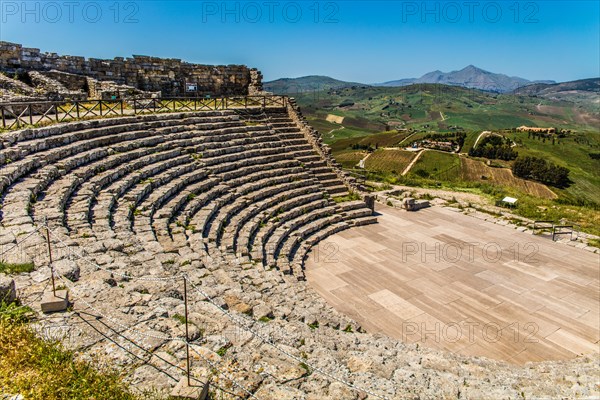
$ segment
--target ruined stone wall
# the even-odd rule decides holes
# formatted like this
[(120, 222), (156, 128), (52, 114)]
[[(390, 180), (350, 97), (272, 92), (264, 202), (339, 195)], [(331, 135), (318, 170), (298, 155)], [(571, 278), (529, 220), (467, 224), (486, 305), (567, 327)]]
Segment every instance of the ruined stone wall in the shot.
[(48, 71), (52, 70), (90, 77), (102, 81), (113, 81), (117, 84), (128, 85), (147, 92), (161, 92), (163, 97), (196, 96), (219, 96), (255, 94), (262, 90), (262, 77), (259, 72), (242, 65), (213, 66), (187, 63), (180, 60), (135, 55), (131, 58), (119, 57), (109, 60), (71, 56), (62, 56), (55, 53), (42, 53), (39, 49), (22, 47), (22, 45), (0, 41), (0, 71), (7, 72)]
[(364, 195), (357, 183), (355, 178), (345, 173), (342, 169), (341, 165), (336, 161), (331, 152), (331, 148), (326, 144), (324, 143), (320, 134), (317, 130), (310, 126), (302, 114), (301, 111), (294, 98), (289, 98), (287, 104), (287, 111), (289, 116), (298, 126), (308, 141), (327, 164), (344, 183), (348, 187), (358, 193)]

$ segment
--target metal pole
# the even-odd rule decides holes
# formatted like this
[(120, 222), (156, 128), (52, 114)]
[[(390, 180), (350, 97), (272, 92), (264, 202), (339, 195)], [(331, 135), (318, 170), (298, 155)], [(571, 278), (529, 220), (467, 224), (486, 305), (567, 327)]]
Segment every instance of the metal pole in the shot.
[(188, 314), (187, 291), (187, 280), (185, 275), (183, 279), (184, 283), (184, 311), (185, 325), (186, 347), (187, 373), (187, 380), (188, 386), (191, 386), (191, 374), (190, 367), (189, 344), (189, 339), (188, 318)]
[(56, 290), (54, 272), (52, 256), (51, 247), (50, 241), (49, 230), (47, 222), (45, 226), (46, 230), (46, 239), (48, 250), (49, 258), (51, 273), (51, 277), (53, 292), (53, 293), (56, 298)]

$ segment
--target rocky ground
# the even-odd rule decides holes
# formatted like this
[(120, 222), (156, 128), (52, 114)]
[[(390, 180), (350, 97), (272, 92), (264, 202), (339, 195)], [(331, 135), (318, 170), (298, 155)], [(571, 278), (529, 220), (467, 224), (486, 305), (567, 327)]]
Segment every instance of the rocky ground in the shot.
[[(186, 273), (192, 286), (189, 291), (191, 355), (193, 375), (202, 381), (210, 376), (216, 385), (243, 398), (278, 399), (342, 399), (387, 398), (394, 399), (441, 398), (594, 398), (600, 394), (598, 358), (582, 357), (574, 360), (531, 364), (519, 367), (488, 359), (464, 357), (406, 344), (386, 337), (365, 332), (354, 322), (330, 309), (304, 282), (289, 281), (276, 270), (264, 271), (249, 265), (232, 265), (224, 269), (224, 265), (189, 254), (184, 257), (173, 255), (174, 263), (162, 263), (133, 240), (123, 246), (112, 238), (97, 237), (93, 244), (81, 248), (71, 247), (75, 251), (85, 251), (87, 257), (74, 256), (57, 244), (55, 269), (61, 274), (57, 286), (69, 288), (73, 306), (65, 313), (42, 315), (36, 325), (40, 334), (62, 341), (84, 358), (100, 365), (123, 368), (132, 387), (141, 390), (157, 388), (168, 393), (184, 374), (186, 357), (182, 319), (184, 312), (182, 280), (161, 280), (156, 278)], [(48, 268), (41, 267), (33, 273), (14, 276), (20, 299), (38, 311), (41, 296), (50, 290)], [(37, 264), (44, 265), (43, 237), (34, 234), (28, 249), (39, 253)]]

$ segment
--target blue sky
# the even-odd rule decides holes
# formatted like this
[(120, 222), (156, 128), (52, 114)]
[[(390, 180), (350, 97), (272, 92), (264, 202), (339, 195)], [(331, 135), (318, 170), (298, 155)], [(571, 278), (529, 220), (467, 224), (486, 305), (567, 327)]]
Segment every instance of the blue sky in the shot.
[(307, 75), (328, 75), (339, 79), (369, 83), (419, 76), (434, 70), (451, 71), (472, 64), (487, 70), (530, 79), (547, 79), (563, 81), (600, 76), (600, 2), (596, 0), (575, 2), (549, 1), (378, 1), (245, 1), (233, 2), (211, 1), (106, 1), (102, 0), (14, 1), (0, 0), (0, 39), (63, 54), (102, 58), (138, 54), (177, 58), (192, 62), (211, 64), (246, 64), (261, 69), (266, 80)]

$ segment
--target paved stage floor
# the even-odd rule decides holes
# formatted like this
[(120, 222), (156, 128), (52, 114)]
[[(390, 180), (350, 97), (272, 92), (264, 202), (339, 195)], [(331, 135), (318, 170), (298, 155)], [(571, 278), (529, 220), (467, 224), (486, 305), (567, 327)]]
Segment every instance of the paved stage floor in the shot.
[(382, 332), (403, 341), (466, 355), (481, 356), (517, 364), (534, 361), (570, 359), (582, 354), (598, 353), (600, 322), (600, 255), (469, 216), (442, 207), (433, 207), (415, 212), (408, 212), (377, 204), (380, 224), (354, 228), (329, 237), (313, 249), (306, 260), (306, 274), (309, 282), (334, 308), (358, 321), (369, 333)]

